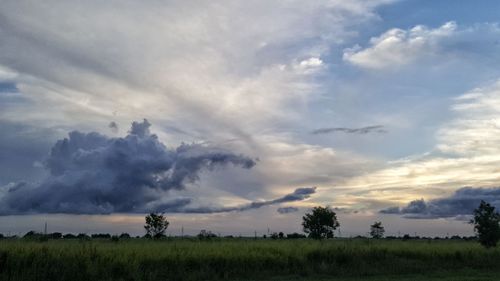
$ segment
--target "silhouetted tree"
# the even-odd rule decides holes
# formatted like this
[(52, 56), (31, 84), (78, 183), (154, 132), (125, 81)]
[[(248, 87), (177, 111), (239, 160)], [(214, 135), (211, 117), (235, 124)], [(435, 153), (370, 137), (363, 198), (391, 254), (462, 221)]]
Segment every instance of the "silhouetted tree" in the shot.
[(48, 236), (38, 232), (34, 231), (29, 231), (22, 237), (25, 239), (37, 241), (42, 242), (44, 242), (48, 241)]
[(284, 238), (284, 233), (283, 232), (279, 232), (278, 235), (279, 238), (282, 239)]
[(35, 238), (41, 235), (42, 234), (32, 230), (28, 232), (22, 237), (25, 238)]
[(495, 211), (495, 207), (486, 202), (482, 200), (478, 208), (474, 210), (474, 216), (471, 222), (474, 226), (474, 229), (478, 236), (479, 241), (485, 248), (495, 247), (500, 238), (500, 214)]
[(370, 234), (372, 238), (374, 238), (378, 239), (383, 237), (385, 232), (385, 231), (384, 227), (383, 227), (381, 222), (376, 222), (370, 226)]
[(169, 223), (166, 218), (161, 214), (155, 213), (151, 213), (145, 217), (146, 225), (145, 223), (144, 227), (146, 231), (146, 234), (148, 234), (153, 238), (159, 238), (163, 236), (169, 224)]
[(278, 239), (279, 237), (278, 233), (274, 232), (272, 234), (271, 232), (270, 238), (273, 239)]
[(68, 234), (64, 234), (63, 237), (63, 239), (74, 239), (77, 237), (73, 234), (69, 233)]
[(323, 207), (319, 206), (313, 208), (311, 213), (307, 213), (303, 216), (303, 220), (302, 224), (304, 232), (309, 234), (309, 237), (316, 239), (330, 238), (334, 238), (334, 230), (340, 225), (337, 219), (335, 212), (328, 207)]

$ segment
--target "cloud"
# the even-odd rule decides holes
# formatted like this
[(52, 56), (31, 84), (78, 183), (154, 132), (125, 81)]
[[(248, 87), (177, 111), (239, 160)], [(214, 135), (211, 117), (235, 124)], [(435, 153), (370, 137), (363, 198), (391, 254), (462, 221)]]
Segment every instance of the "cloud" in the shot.
[(172, 190), (183, 190), (186, 186), (199, 180), (199, 175), (202, 171), (210, 170), (230, 164), (248, 169), (257, 163), (248, 157), (217, 148), (195, 144), (183, 144), (175, 149), (170, 149), (158, 140), (158, 137), (149, 131), (150, 123), (146, 119), (142, 122), (133, 122), (129, 133), (126, 137), (110, 138), (95, 132), (83, 133), (76, 131), (69, 133), (69, 137), (58, 141), (52, 148), (49, 156), (45, 163), (45, 167), (51, 174), (37, 185), (24, 182), (9, 185), (4, 191), (1, 200), (0, 215), (38, 213), (103, 214), (121, 212), (125, 213), (146, 212), (159, 206), (169, 208), (190, 203), (185, 199), (168, 199), (168, 192)]
[(437, 128), (433, 138), (437, 141), (427, 152), (403, 158), (389, 162), (385, 168), (348, 179), (341, 185), (351, 190), (351, 194), (347, 193), (342, 199), (345, 202), (352, 202), (352, 206), (365, 199), (375, 198), (390, 204), (405, 204), (409, 198), (438, 198), (455, 190), (457, 186), (468, 186), (497, 187), (500, 176), (500, 150), (498, 144), (500, 140), (500, 81), (495, 81), (469, 91), (458, 97), (451, 99), (452, 103), (450, 107), (451, 117)]
[(465, 217), (472, 215), (474, 209), (477, 208), (482, 200), (490, 203), (498, 209), (500, 206), (500, 188), (479, 188), (465, 187), (457, 190), (455, 193), (448, 197), (434, 199), (426, 201), (423, 199), (412, 201), (402, 208), (396, 207), (391, 207), (380, 211), (380, 213), (387, 214), (397, 214), (402, 215), (407, 218), (419, 219), (454, 218), (462, 219)]
[(4, 82), (3, 83), (7, 82), (11, 82), (17, 78), (18, 76), (18, 74), (10, 69), (6, 67), (0, 65), (0, 82)]
[(260, 208), (266, 206), (284, 203), (300, 201), (307, 199), (316, 192), (316, 187), (305, 187), (303, 188), (297, 188), (294, 192), (287, 194), (282, 197), (275, 199), (271, 200), (259, 201), (254, 201), (250, 203), (237, 206), (229, 207), (208, 207), (186, 208), (179, 208), (166, 209), (163, 211), (170, 212), (197, 213), (221, 213), (239, 211), (243, 211)]
[[(210, 2), (196, 4), (179, 0), (170, 2), (152, 1), (140, 4), (131, 0), (120, 1), (120, 5), (93, 0), (80, 3), (77, 9), (64, 1), (52, 0), (42, 3), (21, 0), (0, 3), (0, 38), (0, 68), (10, 69), (17, 74), (24, 96), (36, 101), (37, 111), (11, 107), (4, 118), (20, 118), (20, 111), (25, 122), (43, 119), (69, 126), (83, 119), (96, 123), (110, 118), (113, 112), (117, 112), (116, 121), (120, 123), (143, 115), (154, 121), (178, 120), (185, 128), (201, 131), (209, 127), (208, 133), (216, 135), (229, 133), (238, 136), (248, 136), (273, 120), (293, 121), (298, 115), (292, 108), (299, 108), (319, 91), (310, 74), (318, 74), (325, 68), (321, 56), (329, 53), (330, 45), (336, 45), (353, 36), (353, 25), (375, 19), (374, 8), (394, 1), (387, 0), (361, 1), (336, 1), (324, 0), (306, 3), (296, 0), (285, 3), (264, 1), (226, 1), (221, 5)], [(65, 108), (64, 114), (53, 112), (55, 106)], [(268, 27), (264, 30), (256, 26), (256, 21)], [(121, 48), (108, 48), (111, 44)], [(159, 25), (166, 28), (150, 28)]]
[(299, 209), (295, 207), (281, 207), (277, 209), (277, 212), (281, 214), (284, 214), (291, 213), (299, 211)]
[[(360, 67), (374, 69), (392, 68), (408, 64), (417, 61), (421, 64), (423, 60), (429, 60), (434, 63), (438, 60), (451, 61), (458, 58), (463, 59), (471, 58), (475, 61), (479, 60), (481, 55), (498, 53), (499, 46), (495, 42), (500, 32), (498, 25), (494, 24), (479, 24), (468, 27), (459, 27), (455, 22), (451, 21), (436, 28), (430, 28), (423, 25), (419, 25), (407, 30), (395, 28), (389, 30), (379, 36), (370, 39), (370, 46), (363, 48), (358, 45), (344, 50), (343, 57), (345, 61)], [(470, 56), (473, 54), (479, 54), (476, 56)]]
[(387, 132), (382, 125), (375, 125), (373, 126), (369, 126), (358, 128), (333, 127), (331, 128), (323, 128), (317, 129), (311, 132), (312, 134), (317, 135), (322, 134), (326, 134), (340, 132), (350, 134), (359, 134), (380, 133), (387, 133)]
[[(127, 130), (124, 125), (143, 116), (155, 124), (157, 137), (175, 145), (181, 141), (212, 144), (249, 155), (258, 155), (264, 158), (251, 172), (231, 167), (200, 174), (205, 188), (195, 191), (203, 196), (203, 202), (221, 203), (226, 198), (223, 205), (238, 205), (241, 201), (281, 194), (289, 188), (322, 184), (357, 173), (367, 160), (332, 148), (306, 144), (302, 136), (285, 135), (281, 132), (303, 125), (307, 127), (308, 104), (323, 94), (322, 82), (331, 69), (331, 51), (357, 35), (357, 27), (379, 19), (374, 11), (381, 5), (393, 2), (389, 0), (354, 1), (324, 0), (309, 2), (295, 0), (283, 2), (227, 0), (222, 4), (176, 0), (168, 2), (152, 1), (145, 3), (129, 0), (106, 2), (91, 0), (81, 2), (77, 7), (60, 0), (49, 0), (44, 3), (21, 0), (0, 3), (0, 68), (9, 70), (5, 76), (18, 86), (20, 102), (8, 104), (0, 102), (0, 120), (13, 120), (41, 128), (54, 127), (89, 132), (109, 133), (108, 123), (112, 120), (119, 124), (121, 134)], [(193, 194), (187, 195), (196, 204)], [(179, 193), (191, 193), (191, 189)]]
[(119, 128), (118, 124), (114, 121), (111, 121), (108, 126), (111, 130), (114, 133), (118, 133), (119, 129)]

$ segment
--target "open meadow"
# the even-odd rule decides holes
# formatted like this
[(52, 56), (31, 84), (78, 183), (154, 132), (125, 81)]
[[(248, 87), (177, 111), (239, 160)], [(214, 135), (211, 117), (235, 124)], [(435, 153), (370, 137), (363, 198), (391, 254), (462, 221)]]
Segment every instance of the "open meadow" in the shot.
[(500, 280), (500, 252), (498, 248), (484, 249), (476, 241), (450, 240), (434, 240), (344, 239), (340, 238), (317, 241), (309, 239), (281, 239), (217, 238), (203, 241), (192, 238), (167, 238), (158, 240), (142, 239), (122, 239), (115, 241), (104, 239), (81, 240), (75, 239), (62, 239), (43, 242), (20, 239), (4, 239), (0, 241), (0, 280), (73, 280), (257, 280), (439, 280)]

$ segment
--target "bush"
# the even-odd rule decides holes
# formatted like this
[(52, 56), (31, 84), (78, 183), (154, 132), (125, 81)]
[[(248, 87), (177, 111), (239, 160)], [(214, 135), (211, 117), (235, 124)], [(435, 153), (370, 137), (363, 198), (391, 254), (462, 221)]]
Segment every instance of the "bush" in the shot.
[(76, 239), (76, 236), (74, 234), (68, 233), (69, 234), (64, 234), (63, 237), (63, 239)]
[(91, 237), (94, 238), (109, 239), (111, 238), (111, 235), (107, 233), (105, 234), (101, 233), (99, 234), (92, 234)]
[(90, 236), (84, 233), (80, 233), (75, 237), (81, 240), (90, 240), (91, 238)]
[(122, 239), (128, 239), (132, 237), (127, 233), (123, 233), (121, 234), (120, 234), (119, 238)]
[(63, 237), (62, 233), (58, 232), (56, 232), (48, 234), (49, 238), (52, 239), (61, 239)]

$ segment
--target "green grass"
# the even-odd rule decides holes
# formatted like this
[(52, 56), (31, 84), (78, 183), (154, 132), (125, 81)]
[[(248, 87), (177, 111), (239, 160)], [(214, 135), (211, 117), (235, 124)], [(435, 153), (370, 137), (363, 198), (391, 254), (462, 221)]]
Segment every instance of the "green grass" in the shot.
[(77, 240), (61, 240), (44, 242), (20, 240), (0, 240), (0, 280), (165, 280), (361, 280), (500, 280), (494, 277), (500, 275), (500, 249), (484, 249), (476, 242), (442, 240), (438, 241), (362, 240), (337, 239), (325, 241), (299, 240), (278, 240), (228, 239), (206, 241), (173, 239), (157, 241), (138, 239), (122, 240), (115, 242), (104, 240), (81, 241)]

